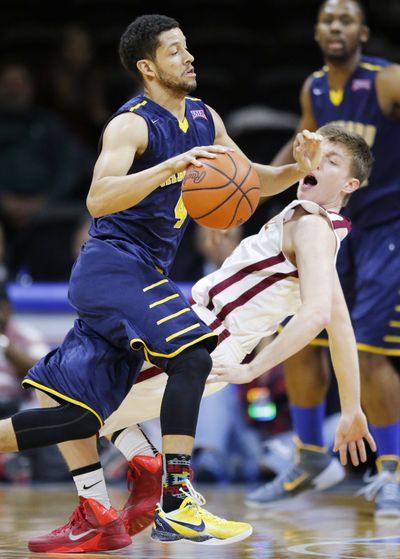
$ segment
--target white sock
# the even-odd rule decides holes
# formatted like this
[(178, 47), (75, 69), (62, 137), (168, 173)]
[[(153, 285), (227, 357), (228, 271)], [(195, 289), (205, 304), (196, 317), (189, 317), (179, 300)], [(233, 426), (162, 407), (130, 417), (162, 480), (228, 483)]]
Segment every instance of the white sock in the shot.
[(113, 443), (116, 447), (126, 458), (129, 462), (135, 455), (155, 456), (158, 452), (156, 448), (152, 444), (141, 429), (139, 425), (134, 425), (124, 429), (113, 439)]
[(77, 489), (78, 495), (87, 499), (94, 499), (99, 502), (108, 510), (112, 507), (109, 498), (105, 482), (103, 468), (100, 467), (95, 470), (79, 474), (79, 470), (74, 470), (78, 473), (72, 476)]

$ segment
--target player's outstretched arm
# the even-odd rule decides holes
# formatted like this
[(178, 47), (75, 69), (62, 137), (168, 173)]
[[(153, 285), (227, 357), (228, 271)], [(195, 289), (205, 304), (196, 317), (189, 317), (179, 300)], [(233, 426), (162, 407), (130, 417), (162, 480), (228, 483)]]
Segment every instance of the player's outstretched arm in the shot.
[[(295, 163), (284, 165), (278, 167), (251, 162), (259, 175), (260, 180), (261, 196), (269, 196), (280, 193), (296, 183), (318, 166), (321, 156), (321, 147), (322, 136), (313, 132), (306, 130), (297, 133), (293, 148), (293, 152)], [(210, 106), (210, 110), (213, 116), (216, 130), (215, 143), (233, 148), (245, 157), (247, 157), (230, 137), (220, 116)]]
[(347, 461), (347, 453), (349, 453), (353, 465), (357, 466), (360, 462), (365, 462), (367, 458), (364, 439), (367, 441), (372, 451), (376, 450), (375, 443), (368, 429), (366, 418), (361, 408), (360, 397), (360, 378), (358, 356), (355, 337), (348, 310), (337, 273), (335, 273), (333, 292), (331, 321), (327, 327), (330, 351), (334, 371), (337, 379), (341, 410), (341, 417), (336, 432), (334, 450), (339, 452), (341, 464), (346, 465)]
[(214, 366), (206, 382), (218, 382), (247, 383), (281, 363), (304, 347), (322, 331), (330, 321), (333, 283), (335, 268), (335, 254), (336, 240), (329, 223), (322, 216), (307, 214), (301, 216), (295, 223), (291, 224), (290, 235), (298, 268), (302, 303), (299, 309), (273, 341), (260, 351), (251, 363), (243, 365)]
[(319, 164), (321, 157), (321, 149), (322, 135), (307, 130), (303, 130), (296, 135), (293, 147), (293, 155), (296, 163), (280, 166), (267, 166), (254, 163), (254, 166), (261, 179), (261, 194), (265, 196), (270, 196), (283, 191), (297, 182), (302, 178), (313, 171)]

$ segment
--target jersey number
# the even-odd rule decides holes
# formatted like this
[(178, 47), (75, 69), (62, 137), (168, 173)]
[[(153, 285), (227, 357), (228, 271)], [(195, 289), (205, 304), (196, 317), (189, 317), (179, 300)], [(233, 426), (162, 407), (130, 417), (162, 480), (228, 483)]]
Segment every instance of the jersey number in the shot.
[(174, 228), (178, 228), (177, 229), (181, 228), (187, 216), (187, 212), (186, 207), (185, 207), (183, 202), (182, 195), (181, 195), (175, 207), (175, 217), (177, 220), (174, 226)]

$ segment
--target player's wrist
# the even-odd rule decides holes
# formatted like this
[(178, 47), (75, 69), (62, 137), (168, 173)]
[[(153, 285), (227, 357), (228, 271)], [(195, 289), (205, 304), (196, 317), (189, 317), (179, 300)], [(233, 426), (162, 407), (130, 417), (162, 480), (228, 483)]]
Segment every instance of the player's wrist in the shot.
[(295, 171), (298, 175), (298, 179), (300, 179), (304, 177), (308, 174), (312, 172), (310, 168), (305, 164), (299, 163), (301, 162), (296, 162), (295, 164), (294, 162)]
[(361, 413), (363, 413), (360, 405), (348, 405), (346, 406), (342, 406), (341, 413), (342, 417), (349, 418), (353, 418)]

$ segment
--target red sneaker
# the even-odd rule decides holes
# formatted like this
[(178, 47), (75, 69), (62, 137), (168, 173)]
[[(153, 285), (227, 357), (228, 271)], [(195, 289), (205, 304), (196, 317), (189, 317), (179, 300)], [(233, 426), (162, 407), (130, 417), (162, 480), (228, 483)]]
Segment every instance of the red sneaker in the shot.
[(143, 530), (152, 524), (156, 505), (160, 501), (161, 491), (162, 463), (162, 455), (158, 454), (155, 456), (135, 455), (129, 463), (128, 478), (128, 488), (130, 491), (130, 495), (121, 513), (120, 517), (124, 523), (129, 534), (132, 536)]
[(29, 550), (33, 552), (49, 552), (64, 553), (98, 551), (109, 551), (123, 548), (131, 544), (131, 538), (128, 534), (124, 525), (114, 507), (108, 510), (95, 500), (80, 497), (80, 504), (74, 511), (65, 525), (47, 534), (31, 539), (28, 543)]

